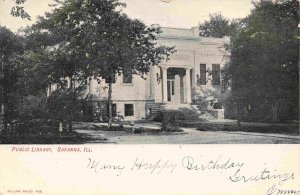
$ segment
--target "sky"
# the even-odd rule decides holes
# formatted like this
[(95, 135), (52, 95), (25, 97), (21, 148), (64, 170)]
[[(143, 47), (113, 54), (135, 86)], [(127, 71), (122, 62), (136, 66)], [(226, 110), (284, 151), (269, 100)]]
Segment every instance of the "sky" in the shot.
[[(201, 22), (208, 19), (210, 13), (221, 12), (226, 17), (231, 19), (234, 18), (241, 18), (248, 15), (253, 7), (250, 0), (120, 0), (121, 2), (125, 2), (127, 5), (123, 12), (127, 13), (132, 18), (136, 18), (142, 20), (146, 25), (157, 24), (166, 27), (189, 28), (196, 26)], [(0, 25), (5, 26), (15, 32), (21, 27), (25, 27), (35, 22), (37, 17), (44, 14), (45, 11), (51, 11), (51, 9), (48, 5), (54, 2), (52, 0), (28, 0), (24, 5), (25, 10), (30, 14), (32, 21), (29, 21), (25, 19), (15, 18), (10, 15), (10, 10), (13, 5), (13, 0), (0, 0)]]

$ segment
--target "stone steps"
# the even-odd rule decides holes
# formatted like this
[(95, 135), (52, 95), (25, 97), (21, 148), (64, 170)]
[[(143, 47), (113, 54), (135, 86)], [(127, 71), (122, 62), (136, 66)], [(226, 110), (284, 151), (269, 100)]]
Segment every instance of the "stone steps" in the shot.
[(167, 110), (177, 110), (181, 108), (184, 108), (193, 109), (192, 106), (193, 105), (187, 104), (179, 104), (171, 103), (167, 103), (163, 105), (163, 108)]

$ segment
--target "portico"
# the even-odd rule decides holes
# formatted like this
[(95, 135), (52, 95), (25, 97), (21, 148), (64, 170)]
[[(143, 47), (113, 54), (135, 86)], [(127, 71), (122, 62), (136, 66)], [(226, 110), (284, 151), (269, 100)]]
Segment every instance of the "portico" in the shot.
[(161, 66), (162, 82), (162, 99), (164, 103), (181, 104), (186, 104), (191, 103), (191, 72), (192, 68), (187, 66)]

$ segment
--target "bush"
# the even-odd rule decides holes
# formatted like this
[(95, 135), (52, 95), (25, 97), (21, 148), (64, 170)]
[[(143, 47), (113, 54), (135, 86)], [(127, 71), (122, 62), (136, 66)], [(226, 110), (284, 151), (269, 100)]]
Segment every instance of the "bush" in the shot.
[(202, 111), (204, 113), (206, 112), (209, 104), (207, 100), (204, 100), (206, 99), (202, 97), (200, 98), (194, 101), (196, 102), (194, 102), (197, 106), (198, 110)]
[(166, 115), (166, 117), (171, 119), (175, 121), (182, 120), (198, 120), (199, 118), (198, 114), (193, 110), (185, 108), (182, 108), (178, 110), (166, 110), (158, 112), (153, 118), (153, 121), (160, 122), (162, 122), (164, 119), (164, 115)]
[(124, 130), (127, 132), (137, 134), (145, 133), (146, 131), (144, 128), (140, 127), (128, 127)]
[(182, 131), (179, 127), (178, 121), (177, 123), (176, 120), (178, 120), (178, 116), (180, 116), (178, 112), (174, 112), (164, 111), (166, 112), (162, 113), (162, 118), (163, 118), (161, 126), (161, 130), (167, 132), (177, 132)]
[[(30, 120), (25, 120), (15, 121), (12, 125), (12, 131), (16, 133), (17, 135), (32, 134), (50, 134), (48, 133), (54, 134), (58, 134), (59, 132), (59, 125), (60, 121), (59, 120), (43, 119), (32, 119)], [(66, 130), (66, 126), (67, 125), (63, 124), (63, 130)]]
[(117, 126), (111, 126), (106, 128), (107, 131), (124, 131), (124, 126), (123, 125), (119, 125)]

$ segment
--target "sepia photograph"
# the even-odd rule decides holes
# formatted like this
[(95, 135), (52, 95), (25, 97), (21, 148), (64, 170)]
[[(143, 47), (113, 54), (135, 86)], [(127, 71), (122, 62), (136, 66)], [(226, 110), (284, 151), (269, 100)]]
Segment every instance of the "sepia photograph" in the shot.
[(1, 94), (0, 144), (81, 144), (85, 143), (140, 144), (299, 144), (300, 139), (299, 132), (299, 2), (295, 0), (218, 1), (176, 0), (50, 0), (44, 1), (30, 0), (1, 0), (0, 34)]
[(300, 195), (300, 171), (299, 86), (300, 64), (299, 59), (300, 21), (299, 0), (0, 0), (0, 195), (30, 194), (35, 195), (107, 195), (129, 194), (138, 195), (158, 194), (181, 195), (242, 195)]

